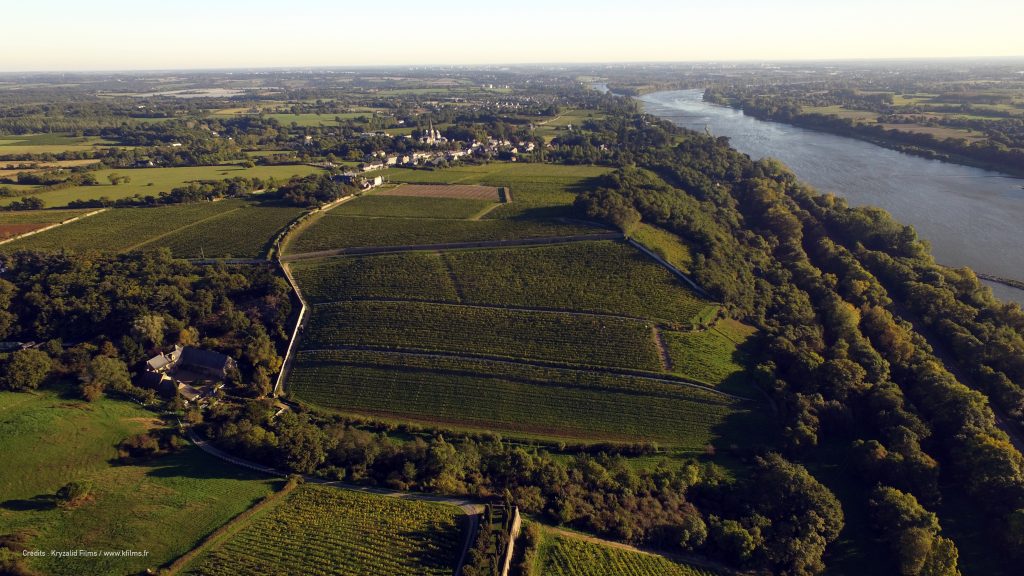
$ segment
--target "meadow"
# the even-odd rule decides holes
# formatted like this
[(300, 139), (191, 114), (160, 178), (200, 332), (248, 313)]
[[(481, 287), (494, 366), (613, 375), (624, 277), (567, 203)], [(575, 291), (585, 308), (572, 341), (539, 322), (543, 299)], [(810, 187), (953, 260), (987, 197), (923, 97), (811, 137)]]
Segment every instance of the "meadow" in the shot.
[[(237, 165), (220, 165), (172, 168), (108, 169), (93, 172), (101, 184), (94, 186), (80, 186), (46, 192), (40, 192), (35, 195), (44, 201), (48, 208), (65, 206), (73, 200), (92, 200), (104, 197), (114, 200), (132, 197), (136, 195), (158, 197), (160, 192), (168, 192), (174, 188), (184, 186), (190, 182), (202, 180), (220, 180), (237, 177), (260, 178), (264, 179), (273, 178), (283, 182), (294, 176), (302, 176), (322, 172), (320, 168), (304, 165), (257, 166), (252, 168), (247, 168)], [(131, 181), (117, 185), (109, 185), (107, 178), (112, 173), (130, 177)], [(0, 198), (0, 206), (9, 204), (19, 198)]]
[(117, 208), (50, 230), (0, 246), (0, 252), (23, 250), (57, 251), (65, 249), (77, 251), (123, 252), (140, 249), (153, 249), (168, 246), (177, 257), (259, 257), (266, 253), (270, 243), (276, 233), (301, 213), (303, 209), (252, 204), (240, 199), (229, 199), (220, 201), (141, 208)]
[(293, 398), (352, 415), (473, 430), (490, 430), (513, 436), (584, 442), (655, 442), (674, 449), (698, 452), (711, 443), (729, 444), (739, 432), (737, 421), (754, 428), (761, 420), (751, 404), (684, 385), (638, 377), (533, 366), (508, 362), (359, 351), (300, 352), (287, 389)]
[(311, 321), (301, 341), (304, 350), (353, 346), (367, 346), (461, 354), (470, 354), (553, 361), (565, 363), (659, 371), (661, 364), (648, 324), (642, 321), (622, 318), (589, 316), (558, 312), (518, 311), (493, 308), (414, 302), (358, 301), (318, 305), (312, 311)]
[(673, 266), (685, 273), (689, 273), (693, 262), (692, 248), (678, 236), (668, 231), (646, 223), (640, 223), (629, 232), (631, 238), (656, 254)]
[(750, 395), (752, 391), (743, 374), (745, 361), (739, 345), (716, 328), (688, 333), (674, 332), (662, 332), (672, 363), (673, 372), (693, 380), (707, 384), (732, 393)]
[(33, 134), (29, 135), (12, 135), (0, 136), (0, 158), (28, 154), (54, 154), (64, 152), (74, 152), (91, 151), (101, 148), (116, 146), (116, 142), (109, 141), (94, 137), (79, 137), (57, 134)]
[[(22, 534), (30, 547), (42, 549), (149, 550), (148, 558), (31, 558), (29, 566), (48, 574), (128, 574), (163, 565), (191, 549), (199, 540), (276, 489), (278, 482), (221, 462), (190, 446), (175, 453), (129, 464), (117, 463), (116, 445), (125, 438), (159, 424), (153, 414), (129, 402), (104, 399), (89, 404), (48, 390), (35, 393), (0, 392), (0, 452), (5, 456), (0, 471), (0, 534)], [(53, 494), (69, 481), (87, 481), (93, 483), (92, 495), (78, 507), (63, 509), (55, 506)]]
[(350, 491), (324, 486), (307, 484), (294, 491), (282, 502), (255, 517), (248, 525), (192, 564), (187, 573), (208, 576), (243, 574), (290, 574), (348, 576), (375, 574), (394, 576), (448, 576), (453, 573), (461, 551), (462, 538), (459, 520), (463, 513), (456, 507)]
[(674, 562), (664, 557), (623, 548), (608, 546), (570, 536), (545, 533), (540, 545), (534, 570), (540, 576), (712, 576), (714, 572), (688, 565)]

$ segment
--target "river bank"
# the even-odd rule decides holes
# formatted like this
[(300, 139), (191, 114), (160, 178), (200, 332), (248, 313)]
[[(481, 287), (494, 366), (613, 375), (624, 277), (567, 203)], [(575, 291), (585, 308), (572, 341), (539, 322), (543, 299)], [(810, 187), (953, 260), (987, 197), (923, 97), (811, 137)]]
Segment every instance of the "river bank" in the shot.
[[(638, 99), (648, 112), (687, 128), (728, 137), (734, 147), (754, 158), (773, 157), (788, 165), (801, 179), (823, 192), (830, 192), (847, 199), (851, 205), (876, 206), (888, 211), (901, 221), (914, 226), (920, 235), (931, 243), (934, 255), (941, 264), (954, 267), (969, 267), (981, 274), (1015, 282), (1024, 282), (1024, 244), (1019, 239), (1020, 222), (1024, 222), (1024, 180), (985, 170), (908, 155), (859, 140), (786, 124), (757, 119), (734, 109), (704, 102), (702, 89), (650, 93)], [(998, 298), (1024, 303), (1024, 291), (1011, 284), (989, 285), (994, 287)]]

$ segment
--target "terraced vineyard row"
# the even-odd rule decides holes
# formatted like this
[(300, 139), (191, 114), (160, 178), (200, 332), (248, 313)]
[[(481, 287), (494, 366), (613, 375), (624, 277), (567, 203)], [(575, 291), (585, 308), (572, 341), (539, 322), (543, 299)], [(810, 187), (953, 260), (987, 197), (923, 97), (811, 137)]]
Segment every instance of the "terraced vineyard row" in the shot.
[(140, 246), (140, 250), (164, 246), (170, 247), (175, 256), (186, 258), (219, 258), (223, 257), (254, 258), (262, 256), (268, 251), (270, 243), (279, 231), (304, 212), (304, 208), (271, 206), (248, 206), (240, 210), (229, 212)]
[(628, 442), (651, 441), (683, 449), (698, 450), (729, 431), (725, 421), (732, 415), (749, 427), (758, 419), (747, 412), (746, 404), (680, 385), (608, 376), (524, 368), (449, 359), (454, 366), (421, 367), (431, 362), (406, 356), (376, 356), (374, 364), (344, 352), (319, 353), (305, 352), (300, 353), (288, 383), (292, 397), (348, 413), (409, 421), (439, 423), (458, 428), (486, 429), (545, 438)]
[(714, 573), (695, 567), (670, 561), (664, 557), (606, 546), (570, 537), (555, 536), (546, 538), (542, 544), (538, 561), (541, 576), (712, 576)]
[(457, 301), (455, 288), (439, 255), (435, 253), (417, 252), (358, 257), (349, 257), (297, 262), (289, 265), (307, 300), (313, 304), (359, 298), (376, 298), (385, 297), (424, 300)]
[(374, 346), (547, 360), (569, 363), (657, 371), (661, 369), (660, 359), (650, 333), (650, 325), (638, 320), (574, 315), (560, 312), (527, 312), (453, 305), (406, 302), (341, 302), (313, 307), (311, 321), (301, 342), (303, 349), (331, 348), (341, 346)]
[(383, 574), (398, 576), (451, 576), (461, 550), (461, 534), (456, 522), (461, 513), (455, 507), (341, 490), (325, 486), (307, 485), (299, 488), (283, 502), (261, 516), (195, 564), (189, 573), (210, 576), (241, 574), (290, 574), (348, 576)]
[(332, 211), (347, 216), (369, 216), (409, 218), (467, 219), (496, 203), (488, 200), (401, 196), (367, 195), (337, 207)]
[(221, 202), (186, 204), (148, 208), (133, 208), (111, 209), (91, 217), (77, 221), (55, 229), (0, 246), (1, 252), (12, 252), (18, 250), (58, 251), (64, 249), (79, 251), (92, 250), (111, 252), (119, 252), (152, 238), (175, 231), (180, 228), (229, 211), (241, 208), (245, 202), (238, 200), (226, 200)]
[(465, 302), (580, 310), (658, 319), (663, 322), (687, 328), (702, 311), (714, 305), (698, 297), (667, 270), (627, 244), (613, 241), (596, 241), (524, 248), (451, 252), (444, 255), (454, 273)]
[(507, 240), (602, 233), (608, 230), (587, 226), (549, 221), (503, 221), (483, 220), (479, 221), (461, 220), (441, 221), (426, 219), (372, 218), (348, 216), (332, 210), (297, 235), (287, 248), (289, 254), (312, 252), (341, 248), (383, 246), (427, 245), (431, 244)]

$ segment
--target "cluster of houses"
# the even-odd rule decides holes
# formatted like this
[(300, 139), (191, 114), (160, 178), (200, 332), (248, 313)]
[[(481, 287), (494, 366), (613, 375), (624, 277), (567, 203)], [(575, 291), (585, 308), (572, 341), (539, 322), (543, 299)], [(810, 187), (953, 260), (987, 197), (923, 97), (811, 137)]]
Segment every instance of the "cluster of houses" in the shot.
[(202, 403), (220, 389), (229, 372), (237, 367), (233, 358), (217, 352), (189, 346), (176, 345), (170, 353), (161, 353), (147, 360), (145, 371), (140, 374), (136, 382), (139, 387), (151, 389), (166, 397), (180, 396), (186, 403)]

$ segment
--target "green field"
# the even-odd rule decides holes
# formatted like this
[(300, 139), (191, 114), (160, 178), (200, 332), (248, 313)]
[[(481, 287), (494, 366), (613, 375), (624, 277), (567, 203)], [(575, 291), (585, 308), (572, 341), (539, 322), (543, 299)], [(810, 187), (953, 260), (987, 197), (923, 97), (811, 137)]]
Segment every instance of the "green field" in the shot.
[(499, 207), (486, 216), (491, 219), (525, 217), (571, 216), (571, 208), (578, 192), (593, 185), (588, 180), (609, 173), (609, 168), (590, 166), (575, 166), (547, 164), (493, 162), (483, 165), (468, 165), (433, 171), (396, 168), (387, 170), (388, 179), (393, 182), (424, 183), (476, 184), (510, 188), (512, 203)]
[(612, 547), (569, 536), (546, 534), (538, 548), (537, 564), (534, 573), (543, 576), (712, 576), (713, 572), (692, 566), (674, 562), (664, 557), (626, 549)]
[(415, 300), (453, 302), (459, 301), (454, 284), (446, 270), (440, 254), (425, 252), (409, 252), (409, 253), (303, 261), (290, 264), (291, 269), (307, 301), (316, 304), (352, 299), (385, 297)]
[(313, 308), (311, 321), (301, 341), (304, 350), (327, 349), (345, 346), (366, 346), (451, 353), (535, 359), (567, 363), (660, 371), (661, 363), (651, 335), (650, 325), (642, 321), (611, 317), (584, 316), (558, 312), (538, 312), (415, 302), (357, 301), (319, 305)]
[(490, 201), (480, 200), (403, 196), (385, 196), (365, 195), (334, 208), (331, 213), (348, 216), (412, 218), (465, 219), (473, 217), (496, 203)]
[(444, 255), (455, 278), (463, 302), (584, 311), (654, 319), (669, 324), (687, 328), (706, 309), (714, 305), (698, 297), (667, 270), (630, 245), (612, 241), (596, 241), (524, 248), (450, 252)]
[(294, 236), (285, 249), (286, 255), (343, 248), (386, 246), (408, 246), (448, 243), (492, 241), (602, 233), (608, 230), (581, 225), (542, 221), (448, 220), (351, 217), (331, 210)]
[(566, 369), (546, 368), (508, 362), (359, 351), (300, 352), (287, 387), (293, 398), (349, 414), (406, 422), (410, 421), (459, 429), (490, 430), (520, 436), (593, 442), (629, 442), (656, 441), (662, 445), (697, 452), (711, 443), (729, 445), (742, 435), (754, 434), (766, 422), (752, 404), (684, 385), (645, 378)]
[(743, 374), (744, 368), (744, 357), (737, 344), (716, 327), (704, 331), (686, 333), (674, 332), (662, 332), (673, 366), (673, 372), (694, 380), (708, 384), (736, 394), (751, 394), (750, 387)]
[[(149, 550), (148, 558), (39, 558), (30, 560), (30, 566), (48, 574), (132, 574), (167, 563), (195, 546), (205, 536), (276, 489), (277, 482), (223, 463), (192, 447), (140, 463), (114, 464), (117, 443), (156, 424), (153, 414), (127, 402), (103, 399), (93, 403), (65, 399), (52, 392), (26, 393), (0, 392), (0, 449), (5, 463), (0, 468), (0, 534), (26, 534), (29, 546), (37, 549)], [(90, 481), (93, 485), (93, 496), (76, 508), (56, 508), (51, 496), (68, 481)]]
[[(319, 168), (303, 165), (257, 166), (249, 169), (235, 165), (219, 165), (175, 168), (107, 169), (94, 172), (101, 185), (93, 186), (81, 186), (46, 192), (41, 192), (35, 195), (44, 201), (47, 207), (55, 207), (66, 206), (68, 202), (75, 200), (92, 200), (104, 197), (113, 200), (128, 198), (136, 195), (158, 197), (160, 192), (168, 192), (174, 188), (183, 186), (192, 181), (205, 180), (219, 180), (236, 177), (261, 178), (275, 178), (283, 182), (294, 176), (303, 176), (320, 172)], [(107, 183), (107, 176), (113, 173), (131, 177), (131, 182), (114, 186)], [(18, 198), (0, 198), (0, 206), (9, 204)]]
[(207, 554), (194, 562), (188, 573), (207, 576), (243, 574), (284, 574), (361, 576), (370, 574), (396, 576), (451, 576), (463, 547), (459, 519), (462, 514), (457, 507), (349, 491), (325, 486), (307, 485), (300, 487), (270, 510), (262, 512), (251, 523)]
[(250, 204), (243, 200), (231, 199), (222, 201), (172, 205), (148, 208), (129, 208), (109, 209), (99, 214), (35, 235), (0, 246), (0, 252), (13, 252), (19, 250), (59, 251), (60, 250), (118, 252), (169, 246), (178, 257), (197, 257), (201, 254), (207, 257), (259, 257), (265, 253), (269, 243), (279, 230), (301, 213), (302, 209), (263, 206)]
[(54, 154), (64, 152), (75, 152), (90, 151), (100, 148), (116, 146), (115, 142), (108, 141), (94, 137), (76, 137), (58, 134), (33, 134), (31, 135), (12, 135), (0, 136), (0, 158), (7, 156), (29, 154)]
[(665, 230), (642, 222), (630, 232), (630, 237), (647, 248), (684, 273), (689, 273), (693, 261), (692, 248), (678, 236)]
[(305, 212), (304, 208), (260, 205), (245, 205), (239, 209), (228, 211), (163, 237), (159, 237), (140, 245), (139, 249), (169, 247), (175, 256), (186, 258), (257, 258), (266, 255), (275, 236), (292, 221)]

